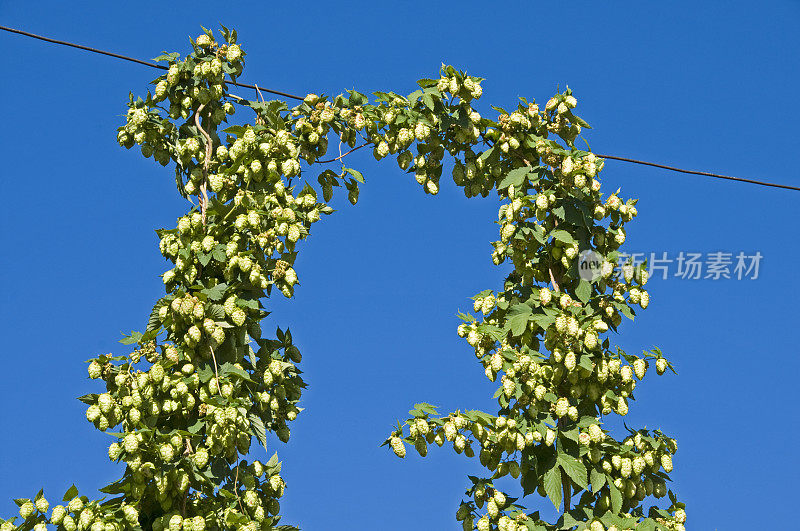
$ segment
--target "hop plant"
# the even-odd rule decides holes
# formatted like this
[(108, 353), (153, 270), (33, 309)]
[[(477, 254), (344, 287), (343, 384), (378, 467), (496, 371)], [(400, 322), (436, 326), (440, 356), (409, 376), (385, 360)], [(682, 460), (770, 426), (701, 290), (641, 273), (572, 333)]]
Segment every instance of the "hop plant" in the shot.
[[(406, 98), (383, 92), (377, 105), (357, 92), (330, 98), (311, 93), (291, 109), (280, 101), (247, 106), (256, 111), (256, 123), (230, 126), (224, 122), (245, 101), (227, 92), (229, 82), (243, 73), (245, 53), (230, 30), (218, 41), (206, 30), (193, 42), (190, 55), (165, 54), (167, 69), (144, 99), (130, 98), (128, 114), (117, 132), (118, 141), (165, 165), (174, 163), (179, 193), (194, 203), (190, 212), (177, 218), (176, 228), (159, 231), (161, 253), (171, 264), (162, 277), (167, 294), (157, 302), (144, 332), (126, 340), (139, 345), (134, 355), (100, 357), (89, 363), (89, 377), (104, 380), (105, 390), (87, 396), (87, 419), (102, 431), (120, 425), (119, 439), (109, 446), (109, 458), (126, 462), (126, 474), (112, 488), (122, 496), (101, 503), (70, 495), (69, 512), (55, 508), (49, 522), (41, 515), (25, 524), (41, 531), (50, 523), (71, 531), (108, 531), (143, 526), (159, 531), (241, 528), (250, 531), (276, 527), (284, 485), (275, 463), (247, 466), (240, 457), (250, 451), (251, 433), (271, 433), (288, 442), (304, 384), (294, 363), (301, 359), (288, 331), (278, 330), (276, 340), (264, 336), (259, 320), (269, 313), (259, 303), (277, 290), (290, 299), (299, 281), (293, 264), (299, 246), (339, 187), (354, 205), (359, 198), (359, 171), (315, 171), (317, 161), (326, 159), (329, 140), (354, 146), (360, 135), (372, 143), (377, 160), (396, 153), (398, 166), (412, 172), (425, 193), (437, 194), (443, 166), (453, 162), (453, 180), (469, 198), (497, 192), (505, 203), (499, 214), (500, 240), (492, 244), (492, 262), (514, 266), (500, 287), (478, 298), (458, 333), (468, 341), (491, 382), (502, 374), (496, 413), (470, 411), (439, 417), (426, 406), (407, 422), (411, 435), (405, 439), (400, 426), (386, 441), (400, 458), (408, 441), (424, 456), (429, 444), (451, 442), (454, 450), (470, 458), (477, 454), (487, 473), (474, 479), (478, 509), (486, 505), (486, 516), (472, 518), (472, 503), (456, 513), (465, 529), (518, 531), (554, 527), (516, 505), (501, 515), (511, 499), (490, 484), (506, 474), (551, 495), (563, 492), (563, 467), (599, 467), (609, 475), (617, 445), (601, 429), (598, 414), (627, 413), (635, 376), (641, 380), (647, 367), (644, 359), (620, 369), (624, 353), (614, 353), (604, 333), (621, 325), (621, 304), (648, 306), (647, 278), (626, 266), (622, 282), (611, 278), (616, 257), (602, 262), (602, 278), (587, 287), (572, 264), (583, 244), (611, 253), (626, 242), (627, 223), (636, 217), (635, 200), (622, 200), (617, 192), (602, 200), (603, 159), (573, 146), (585, 123), (572, 113), (578, 102), (569, 89), (540, 105), (525, 101), (492, 119), (471, 108), (471, 100), (482, 96), (481, 80), (444, 65), (439, 76), (419, 81), (422, 90)], [(664, 497), (667, 485), (654, 473), (656, 462), (667, 471), (676, 446), (667, 438), (648, 455), (638, 438), (636, 457), (617, 458), (617, 469), (628, 475), (611, 481), (625, 494), (624, 507), (611, 516), (652, 529), (656, 523), (637, 504), (648, 492)], [(612, 507), (607, 494), (589, 496), (574, 482), (565, 486), (572, 496), (552, 500), (571, 514), (604, 515)], [(47, 503), (39, 496), (22, 504), (28, 518)], [(589, 517), (579, 528), (602, 529), (605, 519)], [(654, 351), (657, 372), (663, 373), (669, 365)], [(201, 480), (212, 464), (217, 486)], [(535, 467), (523, 461), (526, 452), (538, 455)], [(673, 498), (674, 521), (686, 518)], [(318, 200), (312, 175), (317, 175), (323, 201)], [(233, 496), (221, 497), (215, 489), (224, 486)], [(652, 475), (650, 487), (638, 474)]]

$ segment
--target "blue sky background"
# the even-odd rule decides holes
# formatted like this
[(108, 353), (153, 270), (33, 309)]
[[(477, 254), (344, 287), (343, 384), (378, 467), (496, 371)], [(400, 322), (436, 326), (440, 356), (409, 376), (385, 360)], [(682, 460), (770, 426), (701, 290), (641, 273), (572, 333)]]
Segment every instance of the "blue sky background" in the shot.
[[(518, 95), (543, 101), (568, 84), (579, 98), (578, 113), (596, 128), (585, 135), (594, 151), (798, 185), (799, 2), (596, 2), (322, 3), (194, 3), (0, 2), (0, 24), (145, 58), (165, 50), (187, 52), (187, 37), (221, 22), (238, 30), (248, 56), (244, 80), (285, 91), (337, 93), (344, 89), (414, 91), (417, 78), (435, 76), (442, 61), (486, 78), (481, 105), (514, 106)], [(153, 228), (171, 227), (188, 206), (177, 199), (172, 172), (116, 145), (115, 136), (129, 91), (141, 94), (157, 73), (149, 68), (2, 33), (4, 83), (0, 84), (3, 207), (0, 211), (0, 331), (5, 368), (0, 393), (0, 515), (17, 512), (11, 498), (33, 496), (41, 487), (55, 500), (74, 482), (90, 497), (122, 472), (105, 457), (110, 440), (84, 420), (84, 406), (74, 398), (99, 388), (86, 377), (84, 360), (103, 352), (121, 352), (120, 331), (143, 328), (152, 304), (164, 291), (158, 275), (165, 269)], [(304, 355), (302, 366), (309, 385), (289, 446), (270, 440), (282, 459), (288, 484), (282, 514), (305, 529), (460, 529), (453, 515), (477, 463), (444, 448), (400, 461), (379, 443), (416, 402), (427, 401), (447, 412), (458, 408), (494, 410), (493, 390), (467, 345), (455, 335), (457, 309), (467, 310), (473, 293), (501, 285), (501, 272), (491, 264), (489, 242), (496, 239), (497, 198), (467, 201), (446, 178), (439, 196), (428, 196), (391, 161), (379, 164), (359, 152), (348, 160), (368, 178), (355, 208), (340, 193), (332, 205), (339, 210), (316, 225), (296, 264), (302, 285), (293, 301), (275, 300), (265, 329), (289, 325)], [(758, 280), (653, 280), (651, 307), (623, 327), (617, 342), (632, 353), (658, 345), (675, 364), (680, 376), (647, 377), (626, 420), (629, 425), (661, 428), (678, 439), (673, 488), (688, 505), (689, 529), (750, 530), (792, 527), (798, 464), (798, 343), (796, 298), (800, 290), (797, 238), (798, 193), (679, 174), (610, 161), (602, 175), (606, 192), (623, 187), (623, 197), (640, 197), (638, 220), (629, 226), (627, 249), (645, 252), (762, 252)], [(553, 514), (546, 501), (533, 495), (524, 502)]]

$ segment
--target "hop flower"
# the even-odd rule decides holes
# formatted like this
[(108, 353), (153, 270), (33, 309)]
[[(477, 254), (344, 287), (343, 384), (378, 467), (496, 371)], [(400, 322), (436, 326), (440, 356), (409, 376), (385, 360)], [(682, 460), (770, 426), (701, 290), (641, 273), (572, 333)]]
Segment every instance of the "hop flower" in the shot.
[(638, 379), (641, 380), (644, 378), (647, 368), (647, 364), (646, 360), (639, 358), (634, 361), (633, 366), (634, 371)]
[(534, 395), (537, 400), (543, 400), (547, 390), (545, 386), (541, 384), (539, 384), (535, 387), (534, 391)]
[(656, 361), (656, 369), (658, 374), (661, 375), (666, 371), (668, 364), (666, 359), (664, 358), (658, 358)]
[(134, 507), (129, 505), (123, 505), (123, 511), (124, 517), (127, 522), (134, 525), (138, 524), (138, 520), (139, 516), (138, 510)]
[(564, 360), (564, 364), (567, 370), (571, 371), (575, 369), (576, 365), (576, 356), (573, 351), (569, 351), (566, 355)]
[(128, 433), (123, 439), (123, 447), (126, 453), (130, 454), (135, 453), (138, 449), (138, 440), (136, 435), (132, 433)]
[(99, 419), (102, 413), (99, 408), (95, 405), (90, 405), (86, 412), (86, 417), (89, 422), (94, 422)]
[(241, 49), (238, 45), (234, 44), (229, 46), (227, 51), (226, 56), (227, 61), (233, 63), (237, 62), (241, 59), (242, 55)]
[(577, 336), (579, 332), (580, 328), (578, 321), (574, 317), (570, 316), (567, 320), (567, 333), (572, 336)]
[(503, 358), (499, 352), (492, 353), (490, 364), (491, 368), (496, 372), (501, 370), (503, 365)]
[(236, 308), (231, 314), (231, 318), (233, 322), (236, 326), (242, 326), (246, 319), (246, 315), (244, 311), (240, 308)]
[(662, 454), (660, 458), (660, 463), (663, 469), (668, 473), (672, 472), (673, 468), (672, 457), (668, 454)]
[(504, 225), (501, 231), (501, 241), (507, 241), (513, 235), (516, 230), (516, 225), (510, 223)]
[(593, 520), (589, 527), (590, 531), (605, 531), (605, 528), (603, 524), (598, 520)]
[(604, 437), (604, 433), (598, 424), (593, 424), (589, 426), (588, 431), (590, 438), (593, 443), (597, 443), (601, 442)]
[(476, 525), (478, 531), (490, 531), (491, 529), (491, 523), (488, 517), (487, 516), (483, 516), (483, 517), (479, 519)]
[(289, 228), (289, 230), (287, 235), (287, 239), (292, 242), (296, 242), (300, 239), (301, 235), (299, 228), (296, 224), (292, 224)]
[(160, 446), (159, 451), (159, 455), (163, 462), (170, 462), (174, 459), (175, 455), (175, 451), (172, 445), (168, 443), (165, 443)]
[(47, 512), (49, 508), (49, 503), (44, 497), (40, 497), (35, 500), (35, 504), (36, 510), (43, 514)]
[(649, 304), (650, 298), (649, 293), (646, 291), (642, 291), (641, 295), (640, 296), (639, 304), (642, 309), (646, 309)]
[(569, 402), (567, 398), (562, 397), (558, 399), (555, 405), (555, 415), (559, 418), (566, 416), (569, 408)]
[(108, 456), (111, 461), (116, 461), (120, 456), (122, 448), (121, 448), (120, 444), (115, 442), (110, 445), (108, 451)]
[(169, 523), (168, 525), (169, 531), (180, 531), (183, 523), (183, 519), (180, 514), (175, 514), (169, 519)]
[(620, 473), (623, 478), (629, 478), (632, 472), (632, 464), (631, 459), (627, 458), (622, 458), (620, 462)]
[(614, 268), (614, 264), (611, 262), (607, 261), (603, 261), (602, 265), (601, 266), (601, 273), (604, 278), (608, 278), (609, 277), (613, 274)]
[(21, 517), (25, 520), (33, 514), (34, 510), (34, 505), (30, 500), (26, 500), (19, 508), (19, 513)]
[(584, 337), (584, 344), (588, 350), (594, 350), (598, 345), (598, 337), (596, 333), (592, 331), (593, 332), (587, 332)]
[(288, 268), (284, 274), (284, 278), (287, 284), (291, 286), (297, 283), (298, 280), (296, 272), (293, 268)]
[(580, 434), (579, 432), (579, 443), (584, 446), (588, 446), (591, 442), (591, 438), (589, 434), (585, 432), (581, 432)]
[(510, 397), (513, 395), (516, 388), (516, 384), (512, 378), (504, 377), (502, 382), (503, 388), (504, 393), (506, 397)]
[(552, 296), (551, 291), (547, 288), (545, 287), (540, 289), (539, 294), (540, 301), (542, 305), (547, 305), (551, 302)]
[(627, 415), (628, 411), (628, 406), (627, 401), (625, 397), (620, 397), (617, 403), (617, 413), (622, 416), (623, 416)]
[(620, 370), (620, 374), (623, 382), (627, 382), (631, 380), (632, 380), (633, 371), (632, 371), (631, 367), (626, 365), (627, 366), (623, 366)]
[(647, 464), (642, 456), (636, 456), (633, 460), (632, 465), (634, 474), (641, 474)]
[(88, 367), (88, 373), (90, 378), (95, 379), (99, 378), (102, 374), (102, 366), (98, 362), (93, 360)]
[(204, 448), (200, 448), (194, 453), (193, 460), (196, 466), (201, 469), (207, 465), (209, 458), (208, 452)]
[(416, 124), (414, 131), (414, 135), (417, 140), (422, 141), (426, 140), (430, 134), (430, 127), (422, 122)]
[(445, 439), (448, 441), (454, 441), (456, 437), (457, 433), (457, 428), (453, 422), (446, 422), (444, 425), (444, 429)]
[(398, 436), (394, 436), (390, 438), (390, 444), (395, 454), (400, 458), (404, 458), (406, 454), (406, 450), (403, 442)]
[(102, 413), (106, 413), (110, 412), (114, 405), (114, 400), (109, 393), (104, 393), (98, 396), (98, 407)]

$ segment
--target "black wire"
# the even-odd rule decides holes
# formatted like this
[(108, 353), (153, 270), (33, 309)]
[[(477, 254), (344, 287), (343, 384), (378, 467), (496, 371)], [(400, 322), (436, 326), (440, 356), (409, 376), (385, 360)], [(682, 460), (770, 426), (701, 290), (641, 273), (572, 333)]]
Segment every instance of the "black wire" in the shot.
[[(688, 170), (661, 164), (610, 155), (595, 154), (603, 159), (615, 160), (649, 166), (681, 173), (705, 176), (728, 180), (796, 191), (800, 191), (799, 187), (755, 180), (693, 170)], [(111, 52), (74, 43), (51, 38), (0, 25), (1, 30), (29, 37), (50, 43), (62, 45), (127, 61), (163, 70), (168, 70), (166, 66)], [(248, 84), (229, 81), (233, 85), (265, 92), (297, 100), (303, 100), (303, 97), (276, 90), (268, 89)]]
[(601, 158), (633, 163), (689, 174), (705, 176), (754, 184), (791, 190), (800, 191), (800, 187), (796, 187), (792, 186), (743, 178), (692, 170), (687, 170), (670, 166), (627, 158), (610, 155), (596, 154), (595, 155)]
[[(43, 36), (4, 26), (0, 26), (2, 30), (44, 41), (50, 43), (57, 44), (112, 57), (163, 70), (168, 70), (166, 66), (111, 52), (65, 41), (58, 40)], [(280, 91), (260, 88), (261, 91), (270, 93), (298, 100), (302, 100), (305, 98)], [(256, 86), (248, 84), (228, 81), (228, 83), (241, 87), (257, 90)]]

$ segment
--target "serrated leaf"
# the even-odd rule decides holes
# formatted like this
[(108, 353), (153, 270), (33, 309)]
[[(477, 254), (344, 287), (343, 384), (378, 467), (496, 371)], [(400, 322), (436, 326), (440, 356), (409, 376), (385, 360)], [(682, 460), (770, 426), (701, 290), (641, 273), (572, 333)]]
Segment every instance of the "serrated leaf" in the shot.
[(588, 281), (581, 279), (576, 289), (575, 288), (575, 293), (579, 300), (585, 304), (589, 301), (592, 291), (591, 285)]
[(510, 170), (501, 181), (498, 185), (498, 189), (502, 189), (507, 188), (511, 185), (518, 187), (524, 182), (525, 178), (530, 172), (532, 169), (526, 166)]
[(559, 509), (562, 499), (562, 479), (559, 466), (555, 465), (545, 473), (543, 482), (545, 491), (547, 495), (551, 500), (557, 510)]
[(267, 447), (266, 430), (263, 422), (261, 418), (251, 413), (248, 417), (252, 433), (266, 450)]
[(517, 304), (510, 309), (506, 317), (506, 327), (511, 330), (512, 334), (516, 336), (521, 336), (526, 330), (528, 322), (532, 315), (532, 308), (526, 304)]
[(202, 289), (201, 293), (205, 294), (209, 300), (217, 301), (221, 300), (228, 286), (226, 283), (221, 283), (211, 288)]
[(602, 488), (606, 481), (606, 475), (602, 472), (598, 471), (597, 469), (593, 469), (590, 474), (590, 479), (592, 490), (592, 492), (596, 493)]
[(621, 511), (622, 503), (622, 495), (620, 491), (613, 482), (609, 482), (612, 512), (617, 513), (617, 514)]
[(572, 235), (568, 232), (562, 229), (556, 229), (552, 231), (551, 230), (550, 235), (557, 240), (568, 245), (574, 245), (575, 241)]
[(584, 465), (584, 464), (568, 454), (560, 453), (558, 455), (558, 462), (570, 478), (573, 481), (585, 489), (589, 482), (587, 479), (588, 474)]

